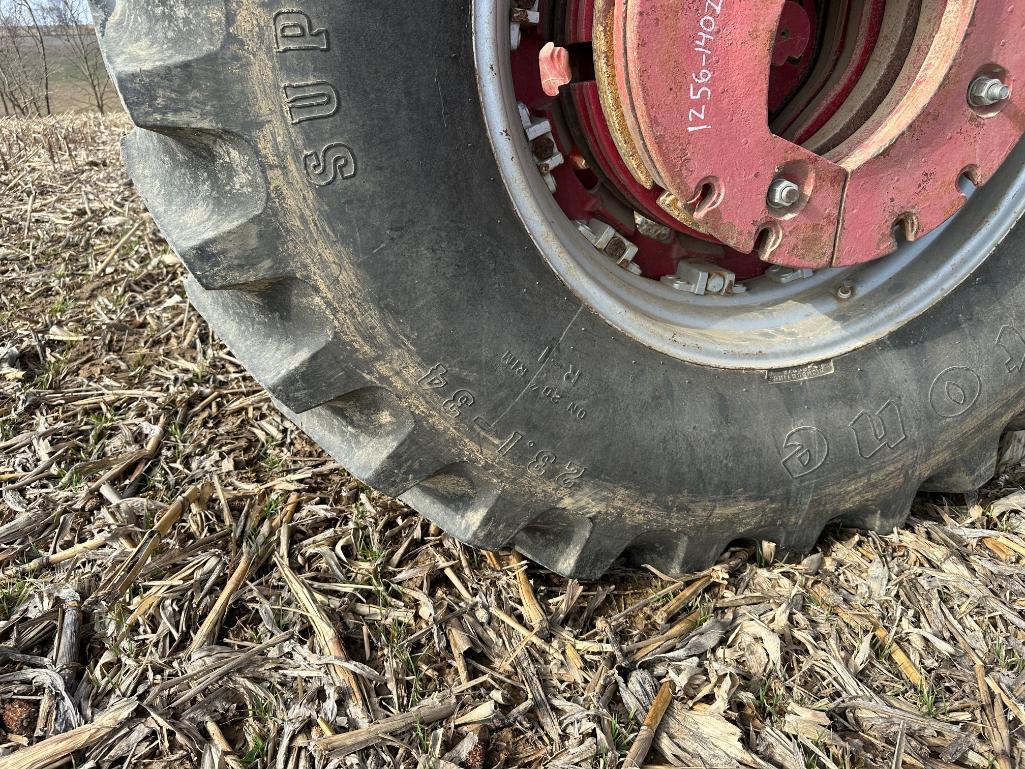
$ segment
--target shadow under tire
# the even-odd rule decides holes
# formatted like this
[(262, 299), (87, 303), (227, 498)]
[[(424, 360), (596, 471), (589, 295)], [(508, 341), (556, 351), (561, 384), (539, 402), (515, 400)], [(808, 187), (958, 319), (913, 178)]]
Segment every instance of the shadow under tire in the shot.
[[(936, 305), (885, 337), (838, 357), (789, 371), (731, 370), (692, 363), (647, 348), (611, 325), (561, 282), (520, 222), (502, 180), (482, 115), (468, 4), (432, 3), (410, 14), (404, 4), (310, 1), (299, 12), (251, 0), (92, 0), (107, 65), (137, 128), (123, 143), (128, 170), (161, 228), (190, 271), (188, 295), (217, 333), (295, 422), (359, 479), (401, 499), (463, 541), (486, 548), (511, 546), (567, 577), (597, 578), (622, 556), (675, 573), (705, 568), (734, 540), (769, 539), (793, 556), (807, 551), (830, 521), (888, 531), (905, 519), (917, 489), (964, 491), (992, 475), (1002, 429), (1025, 405), (1025, 230), (1017, 225), (975, 273)], [(304, 30), (303, 46), (281, 44), (285, 22)]]

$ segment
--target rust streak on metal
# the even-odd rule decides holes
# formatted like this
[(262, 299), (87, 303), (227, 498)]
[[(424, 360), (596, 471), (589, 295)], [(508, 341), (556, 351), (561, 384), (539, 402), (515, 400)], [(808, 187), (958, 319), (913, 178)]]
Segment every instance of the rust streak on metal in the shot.
[(654, 178), (646, 166), (627, 123), (626, 115), (620, 98), (615, 76), (615, 65), (613, 59), (613, 14), (615, 10), (615, 0), (595, 0), (593, 38), (592, 42), (596, 82), (602, 108), (614, 141), (626, 166), (638, 183), (649, 189), (654, 186)]

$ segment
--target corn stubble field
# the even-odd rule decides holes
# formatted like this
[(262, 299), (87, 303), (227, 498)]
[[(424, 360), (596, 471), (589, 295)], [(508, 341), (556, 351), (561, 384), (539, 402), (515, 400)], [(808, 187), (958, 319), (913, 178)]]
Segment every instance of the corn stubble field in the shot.
[(1000, 477), (971, 497), (920, 496), (908, 525), (890, 537), (835, 530), (800, 564), (774, 563), (768, 546), (731, 551), (707, 573), (675, 576), (619, 570), (589, 585), (552, 576), (505, 552), (480, 552), (461, 546), (403, 505), (360, 485), (280, 415), (184, 299), (181, 270), (120, 167), (117, 142), (128, 126), (122, 117), (67, 116), (0, 124), (0, 767), (92, 766), (177, 767), (618, 767), (628, 760), (655, 767), (966, 767), (982, 769), (1025, 766), (1025, 439), (1013, 432), (1003, 442)]

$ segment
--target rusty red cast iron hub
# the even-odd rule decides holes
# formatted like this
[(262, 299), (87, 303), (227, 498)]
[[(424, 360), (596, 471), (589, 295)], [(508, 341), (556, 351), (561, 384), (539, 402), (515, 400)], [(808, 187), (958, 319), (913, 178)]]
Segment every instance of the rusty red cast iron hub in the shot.
[[(979, 186), (990, 178), (1025, 133), (1024, 97), (1015, 86), (1025, 60), (1019, 37), (1025, 29), (1025, 4), (973, 0), (574, 0), (541, 2), (541, 13), (558, 16), (523, 42), (513, 58), (517, 95), (532, 111), (553, 116), (555, 141), (569, 162), (555, 174), (556, 198), (571, 219), (600, 218), (639, 245), (638, 265), (649, 278), (671, 273), (680, 258), (710, 258), (737, 272), (738, 280), (758, 273), (765, 262), (798, 268), (854, 265), (896, 251), (900, 236), (911, 241), (939, 226), (963, 206), (962, 176)], [(676, 234), (670, 239), (639, 232), (621, 209), (629, 209)], [(969, 94), (983, 80), (1006, 90), (993, 102)]]

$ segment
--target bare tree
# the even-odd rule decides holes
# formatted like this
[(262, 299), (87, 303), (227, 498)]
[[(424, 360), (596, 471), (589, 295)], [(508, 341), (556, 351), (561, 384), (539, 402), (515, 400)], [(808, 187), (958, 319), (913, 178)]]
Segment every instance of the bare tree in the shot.
[(5, 111), (9, 114), (32, 115), (46, 115), (52, 112), (50, 89), (50, 69), (45, 31), (38, 10), (27, 0), (0, 0), (0, 91)]
[(34, 98), (33, 77), (27, 58), (21, 31), (22, 26), (20, 16), (11, 3), (0, 0), (0, 92), (3, 96), (3, 103), (5, 114), (27, 115), (38, 114), (38, 104)]
[(52, 113), (50, 85), (50, 71), (47, 47), (46, 36), (38, 14), (31, 0), (14, 0), (15, 7), (21, 9), (28, 19), (30, 23), (26, 25), (26, 32), (35, 47), (39, 62), (39, 71), (42, 81), (41, 92), (47, 116)]
[(87, 85), (93, 102), (100, 113), (104, 113), (111, 86), (107, 74), (93, 26), (89, 22), (90, 17), (85, 0), (50, 0), (44, 11), (50, 34), (61, 41), (58, 55), (74, 69), (79, 79)]

